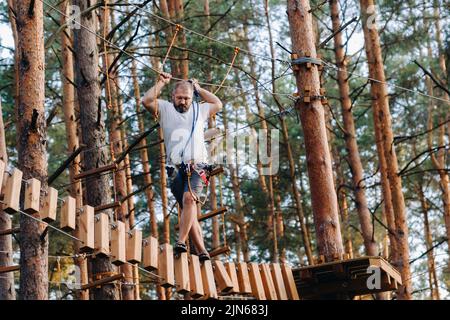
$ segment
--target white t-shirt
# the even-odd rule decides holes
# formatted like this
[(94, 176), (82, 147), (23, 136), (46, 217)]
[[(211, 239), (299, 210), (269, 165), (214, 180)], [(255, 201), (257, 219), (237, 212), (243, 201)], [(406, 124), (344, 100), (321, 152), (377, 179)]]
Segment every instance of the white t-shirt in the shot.
[[(205, 122), (210, 116), (211, 105), (207, 103), (198, 104), (193, 102), (187, 112), (183, 113), (178, 112), (172, 103), (164, 100), (158, 99), (159, 122), (163, 132), (167, 158), (166, 165), (174, 165), (181, 164), (182, 161), (186, 163), (192, 160), (196, 163), (208, 162), (208, 156), (204, 139)], [(194, 111), (197, 119), (194, 130), (191, 137), (190, 136), (193, 125)]]

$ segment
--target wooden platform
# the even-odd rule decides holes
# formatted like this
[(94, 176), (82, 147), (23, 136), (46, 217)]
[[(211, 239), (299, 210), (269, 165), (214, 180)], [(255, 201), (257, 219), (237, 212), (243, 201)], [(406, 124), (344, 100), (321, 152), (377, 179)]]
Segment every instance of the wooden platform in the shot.
[[(297, 289), (301, 299), (313, 300), (332, 299), (352, 299), (356, 296), (366, 294), (372, 294), (380, 292), (396, 290), (402, 282), (400, 273), (382, 257), (370, 256), (347, 260), (341, 260), (310, 266), (292, 269)], [(379, 268), (381, 279), (379, 288), (368, 288), (367, 281), (369, 277), (374, 276), (376, 272), (368, 270), (368, 267)], [(369, 280), (369, 284), (374, 282)]]

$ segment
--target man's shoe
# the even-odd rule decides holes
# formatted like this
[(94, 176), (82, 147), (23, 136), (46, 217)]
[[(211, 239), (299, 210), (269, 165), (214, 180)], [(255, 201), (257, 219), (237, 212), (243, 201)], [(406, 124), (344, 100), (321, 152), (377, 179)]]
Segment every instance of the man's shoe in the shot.
[(174, 248), (174, 252), (176, 255), (180, 254), (184, 252), (187, 252), (187, 247), (185, 243), (181, 242), (177, 242)]
[(208, 253), (207, 252), (205, 253), (201, 253), (199, 256), (199, 261), (202, 262), (208, 260), (210, 260), (210, 257)]

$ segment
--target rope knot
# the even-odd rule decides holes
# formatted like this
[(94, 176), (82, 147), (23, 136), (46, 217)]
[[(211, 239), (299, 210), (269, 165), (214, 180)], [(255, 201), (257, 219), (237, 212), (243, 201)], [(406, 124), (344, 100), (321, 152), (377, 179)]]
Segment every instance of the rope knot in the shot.
[(179, 24), (176, 24), (176, 32), (177, 32), (183, 29), (183, 26)]

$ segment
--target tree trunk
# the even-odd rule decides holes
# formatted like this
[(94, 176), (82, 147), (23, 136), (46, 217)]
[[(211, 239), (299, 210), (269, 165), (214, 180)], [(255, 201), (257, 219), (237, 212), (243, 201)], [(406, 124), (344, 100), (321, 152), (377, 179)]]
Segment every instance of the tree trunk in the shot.
[(339, 31), (341, 24), (339, 17), (339, 8), (337, 0), (330, 0), (331, 14), (334, 36), (334, 47), (336, 63), (340, 69), (338, 72), (338, 82), (342, 111), (343, 121), (345, 132), (344, 136), (346, 146), (348, 153), (348, 162), (352, 173), (353, 189), (355, 196), (356, 207), (359, 219), (366, 252), (367, 255), (374, 256), (378, 254), (375, 240), (373, 238), (374, 232), (371, 220), (371, 214), (369, 210), (365, 193), (365, 185), (363, 181), (364, 175), (356, 138), (356, 134), (354, 121), (352, 113), (352, 103), (350, 97), (350, 89), (348, 81), (348, 76), (342, 35)]
[(429, 286), (432, 300), (440, 300), (439, 288), (435, 265), (432, 234), (430, 228), (428, 216), (428, 204), (425, 198), (422, 186), (423, 184), (421, 180), (417, 187), (418, 195), (423, 213), (424, 223), (424, 228), (425, 242), (427, 253), (427, 262), (429, 279)]
[[(71, 30), (67, 28), (61, 34), (62, 68), (61, 79), (63, 86), (63, 108), (67, 142), (67, 151), (68, 155), (72, 154), (79, 146), (79, 142), (77, 130), (77, 124), (75, 110), (75, 89), (72, 83), (74, 82), (73, 58), (72, 47)], [(80, 209), (83, 205), (81, 180), (74, 181), (74, 176), (80, 172), (80, 162), (81, 157), (77, 156), (71, 163), (69, 167), (70, 191), (71, 196), (76, 199), (76, 207)], [(80, 257), (75, 257), (74, 262), (79, 269), (80, 273), (80, 284), (88, 284), (87, 263), (87, 259)], [(89, 290), (82, 290), (76, 293), (78, 300), (89, 300)], [(61, 11), (67, 14), (69, 1), (65, 0), (60, 5)], [(77, 219), (76, 228), (74, 232), (75, 237), (80, 238), (79, 227), (79, 216)], [(78, 253), (80, 249), (79, 242), (75, 240), (74, 245), (74, 251)], [(61, 25), (66, 24), (66, 16), (61, 15)]]
[[(339, 223), (337, 197), (334, 186), (330, 153), (327, 141), (326, 130), (323, 107), (319, 100), (312, 98), (310, 103), (306, 103), (300, 98), (296, 104), (300, 117), (304, 134), (308, 170), (317, 242), (319, 254), (324, 255), (328, 261), (343, 253), (343, 247)], [(316, 58), (316, 51), (312, 25), (312, 17), (308, 0), (288, 0), (288, 16), (292, 41), (293, 52), (300, 57), (308, 54)], [(298, 91), (301, 96), (305, 95), (305, 88), (309, 87), (311, 96), (319, 95), (320, 83), (318, 69), (314, 67), (307, 69), (305, 65), (301, 65), (295, 74), (297, 82)]]
[[(271, 258), (273, 261), (276, 257), (276, 243), (274, 224), (274, 219), (275, 213), (272, 180), (271, 175), (272, 169), (272, 165), (271, 161), (266, 165), (265, 169), (269, 170), (268, 181), (266, 181), (266, 178), (263, 172), (263, 165), (258, 156), (257, 163), (257, 168), (260, 185), (266, 200), (267, 206), (267, 228), (268, 238), (275, 244), (271, 251)], [(258, 111), (259, 119), (261, 119), (261, 129), (268, 134), (268, 128), (260, 98), (258, 84), (253, 78), (257, 77), (256, 73), (255, 62), (253, 56), (248, 56), (250, 67), (250, 73), (252, 77), (251, 81), (255, 91), (255, 100)], [(243, 27), (245, 43), (245, 49), (251, 52), (249, 44), (249, 36), (247, 24), (244, 24)], [(267, 144), (268, 155), (270, 155), (270, 142), (267, 138)], [(259, 140), (257, 137), (257, 150), (260, 151)], [(256, 134), (256, 130), (252, 125), (252, 129)], [(248, 122), (251, 119), (247, 118)]]
[[(450, 193), (449, 176), (445, 169), (446, 161), (445, 159), (446, 149), (439, 149), (437, 157), (433, 152), (431, 155), (433, 165), (439, 173), (441, 190), (442, 190), (442, 198), (444, 210), (444, 219), (446, 230), (448, 247), (450, 251)], [(436, 35), (436, 40), (438, 47), (440, 73), (439, 71), (440, 78), (446, 87), (448, 87), (447, 68), (445, 58), (445, 51), (442, 40), (439, 10), (439, 0), (434, 0), (434, 16)], [(428, 147), (432, 149), (433, 133), (431, 130), (433, 124), (432, 109), (432, 102), (430, 99), (429, 103), (428, 130), (430, 130), (428, 136)], [(443, 110), (443, 113), (439, 115), (439, 123), (443, 122), (444, 115), (446, 116), (446, 120), (450, 122), (450, 115), (448, 111), (448, 104), (442, 108), (438, 108), (438, 110)], [(439, 146), (442, 147), (445, 145), (445, 127), (441, 126), (439, 129)], [(433, 95), (433, 87), (430, 79), (427, 76), (427, 85), (429, 94)], [(450, 277), (450, 260), (449, 258), (447, 268), (444, 272), (447, 278)], [(450, 100), (447, 92), (443, 91), (441, 93), (441, 97), (446, 100)], [(433, 58), (429, 42), (428, 45), (428, 54), (431, 62)], [(450, 138), (450, 124), (447, 125), (449, 140)]]
[(375, 24), (370, 25), (369, 16), (374, 13), (375, 8), (373, 0), (361, 0), (361, 15), (363, 26), (366, 52), (369, 64), (369, 71), (372, 77), (381, 82), (372, 81), (371, 86), (372, 99), (377, 101), (378, 110), (374, 110), (374, 118), (377, 117), (382, 129), (382, 140), (387, 167), (387, 174), (392, 196), (392, 203), (395, 216), (397, 240), (397, 265), (402, 275), (403, 284), (398, 291), (398, 299), (402, 299), (410, 300), (412, 291), (411, 274), (409, 263), (408, 228), (406, 221), (406, 212), (402, 189), (402, 182), (401, 178), (398, 174), (398, 164), (397, 157), (394, 146), (394, 138), (392, 130), (391, 116), (389, 108), (389, 100), (380, 42), (378, 31)]
[[(98, 54), (96, 38), (92, 32), (96, 32), (96, 16), (94, 10), (86, 14), (81, 16), (80, 21), (82, 28), (74, 30), (75, 63), (77, 91), (80, 108), (80, 119), (82, 138), (83, 143), (88, 147), (84, 154), (84, 171), (104, 166), (108, 164), (108, 157), (105, 148), (101, 147), (105, 142), (105, 133), (104, 114), (100, 104), (100, 90), (98, 78)], [(95, 179), (88, 179), (85, 181), (86, 187), (91, 192), (86, 192), (86, 204), (94, 207), (110, 203), (111, 199), (111, 193), (108, 175), (100, 175)], [(115, 272), (116, 268), (112, 265), (108, 257), (96, 257), (92, 259), (92, 275), (95, 280), (97, 274), (104, 274)], [(93, 290), (94, 298), (100, 300), (115, 300), (119, 298), (117, 290), (113, 284), (107, 284)], [(88, 7), (88, 2), (80, 0), (74, 0), (74, 4), (80, 7), (81, 12), (85, 11)], [(91, 6), (96, 4), (97, 0), (90, 1)]]
[[(18, 40), (18, 59), (19, 73), (18, 84), (19, 88), (18, 105), (16, 112), (18, 163), (18, 167), (23, 173), (23, 180), (35, 178), (41, 181), (41, 187), (40, 202), (42, 207), (47, 189), (47, 158), (46, 154), (47, 134), (44, 105), (45, 97), (45, 58), (43, 28), (43, 3), (27, 0), (16, 3), (16, 9)], [(20, 298), (24, 300), (48, 300), (48, 236), (40, 238), (46, 226), (22, 214), (20, 218), (21, 235), (20, 240)]]
[(371, 87), (374, 87), (372, 99), (377, 100), (378, 109), (373, 115), (378, 118), (382, 128), (382, 140), (387, 167), (387, 171), (392, 197), (392, 202), (395, 216), (398, 254), (397, 264), (402, 275), (403, 284), (398, 291), (398, 298), (403, 299), (410, 300), (412, 291), (411, 276), (409, 264), (408, 229), (406, 218), (406, 212), (404, 199), (402, 191), (402, 183), (401, 178), (398, 174), (398, 163), (394, 145), (391, 118), (389, 107), (389, 100), (379, 35), (375, 23), (372, 24), (368, 17), (375, 12), (374, 0), (361, 0), (361, 15), (365, 37), (365, 46), (369, 65), (369, 69), (374, 78), (380, 82), (372, 81)]
[[(212, 249), (216, 248), (220, 246), (220, 228), (218, 219), (218, 215), (212, 218)], [(216, 186), (216, 180), (214, 176), (209, 181), (210, 185), (209, 189), (210, 197), (211, 209), (213, 210), (217, 209)], [(204, 14), (206, 17), (204, 24), (205, 30), (209, 30), (210, 26), (210, 17), (209, 0), (203, 0)], [(205, 65), (206, 80), (208, 83), (212, 83), (212, 78), (211, 69), (209, 64)], [(211, 129), (216, 127), (215, 116), (208, 118), (208, 128)], [(208, 49), (208, 54), (212, 56), (212, 49), (210, 46)], [(185, 59), (182, 62), (182, 70), (184, 69), (188, 70), (187, 66), (183, 66)], [(186, 40), (184, 32), (183, 34), (184, 38), (184, 42), (183, 47), (186, 47)], [(213, 159), (215, 155), (211, 154), (211, 156)], [(183, 1), (177, 0), (181, 3)], [(186, 70), (186, 75), (188, 74)]]
[[(16, 298), (14, 282), (14, 272), (4, 273), (0, 279), (0, 300), (15, 300)], [(12, 256), (13, 256), (12, 237), (11, 235), (0, 236), (0, 267), (13, 265), (13, 261)], [(0, 158), (5, 164), (7, 167), (8, 161), (7, 150), (6, 146), (4, 126), (1, 103), (1, 98), (0, 100)], [(2, 205), (0, 205), (0, 230), (7, 230), (12, 228), (12, 225), (10, 215), (2, 211)]]
[[(141, 164), (142, 162), (144, 177), (144, 185), (148, 186), (145, 191), (147, 202), (147, 206), (149, 211), (150, 225), (150, 234), (154, 237), (158, 239), (159, 238), (157, 224), (155, 208), (155, 203), (152, 178), (150, 165), (148, 153), (146, 146), (146, 139), (144, 139), (139, 142), (138, 147), (140, 150)], [(141, 113), (141, 109), (140, 90), (136, 70), (136, 63), (133, 59), (131, 69), (133, 81), (134, 92), (135, 96), (136, 110), (138, 121), (139, 132), (142, 133), (145, 131), (145, 128), (143, 116)]]
[[(10, 272), (5, 274), (0, 279), (0, 300), (15, 300), (16, 296), (14, 280), (14, 273)], [(12, 253), (13, 255), (12, 239), (12, 235), (5, 235), (0, 238), (0, 266), (9, 266), (13, 264)], [(0, 158), (5, 162), (5, 168), (8, 164), (8, 160), (5, 137), (3, 118), (1, 104), (1, 97), (0, 99)], [(15, 18), (12, 13), (14, 5), (12, 0), (8, 0), (8, 13), (14, 40), (15, 47), (17, 48), (18, 44), (16, 22)], [(14, 53), (14, 99), (17, 109), (18, 99), (18, 66), (17, 49)], [(0, 230), (6, 230), (12, 227), (11, 219), (9, 214), (3, 212), (2, 207), (0, 203)]]

